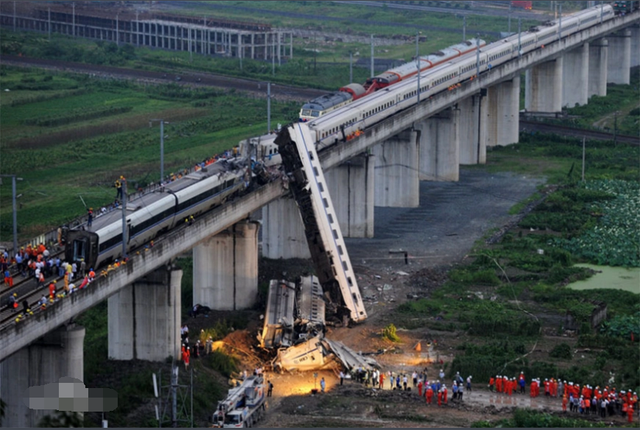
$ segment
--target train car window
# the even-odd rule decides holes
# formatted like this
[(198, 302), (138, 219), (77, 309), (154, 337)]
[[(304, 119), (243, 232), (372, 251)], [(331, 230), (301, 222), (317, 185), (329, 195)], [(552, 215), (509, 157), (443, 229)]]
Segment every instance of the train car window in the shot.
[(333, 224), (333, 219), (331, 214), (328, 214), (329, 223), (332, 224)]
[(353, 286), (353, 282), (351, 278), (349, 277), (347, 277), (347, 279), (348, 285), (352, 287)]
[(317, 169), (318, 168), (314, 166), (313, 168), (314, 174), (316, 177), (320, 175), (319, 174)]
[(121, 234), (117, 235), (110, 239), (100, 244), (99, 251), (101, 252), (106, 250), (122, 242), (122, 234), (120, 233)]
[(321, 192), (324, 192), (324, 188), (322, 183), (318, 183), (318, 186)]
[(335, 239), (338, 239), (338, 234), (336, 230), (333, 230), (333, 235)]
[(348, 269), (347, 265), (345, 261), (341, 261), (342, 265), (344, 270), (347, 271)]
[(339, 255), (343, 255), (343, 250), (341, 246), (339, 244), (338, 247), (338, 251)]
[(329, 207), (328, 202), (326, 198), (323, 198), (323, 203), (326, 209), (327, 208)]

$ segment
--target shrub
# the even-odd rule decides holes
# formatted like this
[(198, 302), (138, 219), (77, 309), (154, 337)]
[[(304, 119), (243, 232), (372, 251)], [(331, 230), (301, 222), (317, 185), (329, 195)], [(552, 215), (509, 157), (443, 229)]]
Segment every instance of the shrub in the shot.
[(394, 324), (391, 324), (386, 327), (383, 330), (382, 336), (387, 339), (393, 342), (399, 342), (400, 338), (397, 336), (396, 331), (397, 330)]
[(234, 356), (218, 350), (213, 352), (206, 356), (208, 364), (212, 369), (219, 372), (226, 377), (230, 377), (232, 373), (238, 372), (239, 359)]
[(566, 343), (562, 343), (560, 344), (555, 346), (549, 353), (550, 357), (557, 358), (566, 359), (570, 360), (572, 357), (571, 346)]

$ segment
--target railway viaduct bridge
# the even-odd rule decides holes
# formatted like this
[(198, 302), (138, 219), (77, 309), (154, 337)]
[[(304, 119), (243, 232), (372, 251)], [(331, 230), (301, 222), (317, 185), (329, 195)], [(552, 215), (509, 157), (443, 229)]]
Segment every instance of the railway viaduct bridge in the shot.
[[(0, 397), (7, 402), (6, 426), (35, 426), (44, 412), (29, 411), (21, 399), (27, 387), (56, 382), (62, 375), (83, 379), (83, 350), (84, 328), (72, 323), (75, 316), (105, 299), (109, 300), (109, 357), (120, 360), (139, 359), (159, 361), (179, 356), (181, 315), (180, 288), (182, 273), (170, 264), (175, 255), (194, 249), (194, 302), (206, 304), (216, 309), (232, 310), (250, 307), (254, 303), (257, 291), (258, 222), (248, 220), (251, 213), (263, 207), (263, 255), (270, 258), (304, 257), (309, 255), (298, 211), (279, 179), (245, 196), (230, 202), (198, 218), (193, 225), (179, 227), (155, 241), (155, 246), (132, 256), (127, 264), (94, 281), (90, 286), (18, 324), (8, 324), (0, 329)], [(490, 70), (454, 91), (441, 93), (371, 127), (357, 139), (318, 150), (342, 230), (347, 237), (373, 237), (373, 206), (416, 207), (419, 203), (419, 180), (457, 181), (459, 164), (484, 164), (488, 146), (517, 143), (520, 100), (520, 76), (526, 70), (526, 109), (530, 111), (558, 112), (563, 106), (586, 103), (591, 95), (606, 95), (606, 83), (629, 84), (630, 67), (640, 65), (640, 12), (608, 21), (562, 39)]]

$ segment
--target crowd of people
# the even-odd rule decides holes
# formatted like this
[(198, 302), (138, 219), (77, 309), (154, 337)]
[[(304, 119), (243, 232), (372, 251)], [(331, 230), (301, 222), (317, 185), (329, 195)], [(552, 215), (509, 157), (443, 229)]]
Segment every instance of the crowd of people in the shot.
[[(561, 408), (565, 413), (568, 407), (570, 412), (588, 415), (598, 415), (604, 417), (618, 415), (627, 416), (629, 422), (632, 422), (634, 411), (638, 411), (638, 398), (637, 393), (630, 390), (618, 390), (614, 387), (605, 386), (604, 388), (587, 384), (583, 385), (554, 378), (547, 378), (543, 381), (539, 378), (534, 378), (529, 383), (529, 397), (534, 398), (540, 396), (542, 389), (543, 396), (550, 398), (561, 398)], [(526, 394), (526, 381), (525, 376), (522, 371), (517, 378), (500, 375), (489, 378), (489, 390), (510, 396), (514, 393)]]
[[(15, 267), (14, 271), (16, 275), (25, 278), (33, 278), (39, 289), (48, 286), (48, 294), (44, 294), (37, 304), (42, 311), (52, 303), (63, 298), (79, 289), (85, 288), (95, 279), (96, 275), (92, 267), (88, 269), (84, 261), (70, 263), (63, 260), (58, 256), (53, 256), (50, 250), (42, 243), (36, 246), (28, 245), (21, 247), (11, 259), (6, 250), (0, 257), (0, 266), (4, 274), (4, 282), (9, 288), (13, 287), (13, 275), (10, 267)], [(26, 298), (22, 302), (22, 310), (18, 311), (19, 305), (18, 294), (15, 292), (9, 295), (7, 305), (13, 313), (17, 312), (16, 323), (33, 314), (30, 303)], [(58, 277), (62, 282), (62, 288), (57, 283)], [(48, 277), (54, 279), (47, 281)], [(74, 282), (78, 282), (77, 286)]]
[[(617, 415), (626, 417), (632, 423), (634, 413), (640, 416), (637, 393), (630, 390), (618, 390), (614, 387), (583, 385), (554, 378), (548, 378), (543, 381), (539, 378), (534, 378), (527, 384), (525, 376), (522, 371), (518, 377), (511, 377), (500, 375), (490, 378), (488, 387), (491, 392), (508, 396), (516, 394), (527, 395), (527, 385), (529, 397), (534, 398), (542, 395), (550, 399), (561, 399), (561, 411), (587, 415), (596, 415), (604, 418)], [(359, 367), (348, 374), (340, 372), (340, 385), (343, 385), (345, 378), (374, 388), (407, 391), (415, 390), (420, 397), (424, 397), (427, 405), (434, 403), (439, 406), (446, 405), (450, 399), (458, 402), (463, 400), (464, 393), (472, 390), (472, 375), (464, 379), (458, 371), (452, 380), (450, 388), (445, 384), (445, 374), (442, 368), (434, 379), (428, 380), (426, 367), (422, 372), (403, 373), (387, 372)]]

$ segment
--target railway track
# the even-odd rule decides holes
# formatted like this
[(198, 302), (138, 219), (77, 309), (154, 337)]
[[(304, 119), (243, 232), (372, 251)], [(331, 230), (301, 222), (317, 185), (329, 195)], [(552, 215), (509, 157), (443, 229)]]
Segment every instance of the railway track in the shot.
[[(583, 129), (560, 125), (543, 123), (538, 121), (534, 121), (520, 120), (520, 132), (534, 132), (551, 133), (566, 136), (579, 138), (584, 137), (590, 140), (614, 140), (614, 134), (595, 130)], [(629, 144), (636, 146), (640, 145), (640, 136), (618, 135), (616, 137), (617, 142)]]
[[(266, 83), (253, 80), (229, 77), (203, 72), (185, 72), (168, 69), (164, 72), (158, 72), (109, 66), (101, 66), (89, 64), (48, 59), (41, 59), (21, 56), (3, 55), (2, 60), (3, 65), (7, 65), (23, 67), (36, 67), (68, 72), (88, 74), (106, 78), (137, 80), (161, 84), (176, 83), (184, 85), (221, 88), (252, 92), (259, 96), (267, 98)], [(284, 100), (299, 101), (303, 103), (324, 94), (329, 91), (296, 87), (280, 84), (272, 84), (271, 89), (272, 97)]]

